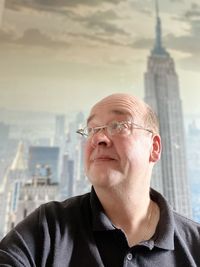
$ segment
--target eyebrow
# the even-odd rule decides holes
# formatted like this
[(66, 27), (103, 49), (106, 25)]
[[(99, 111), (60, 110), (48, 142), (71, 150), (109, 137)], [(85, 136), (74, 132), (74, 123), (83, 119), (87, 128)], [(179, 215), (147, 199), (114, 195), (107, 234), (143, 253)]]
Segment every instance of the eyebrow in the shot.
[(91, 120), (95, 117), (95, 114), (94, 114), (90, 116), (89, 116), (87, 120), (87, 126)]
[[(127, 115), (131, 116), (130, 112), (128, 112), (124, 110), (120, 109), (122, 110), (118, 109), (114, 109), (112, 110), (108, 113), (119, 115)], [(87, 120), (87, 124), (89, 124), (89, 123), (96, 115), (97, 114), (92, 114), (94, 115), (89, 116)]]

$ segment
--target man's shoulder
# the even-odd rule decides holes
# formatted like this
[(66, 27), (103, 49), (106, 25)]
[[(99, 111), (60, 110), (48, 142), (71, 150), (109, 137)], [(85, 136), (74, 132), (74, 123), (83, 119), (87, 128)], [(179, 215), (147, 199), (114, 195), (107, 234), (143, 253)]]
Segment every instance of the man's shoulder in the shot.
[[(27, 263), (31, 257), (35, 262), (47, 262), (46, 265), (50, 266), (68, 266), (73, 250), (73, 243), (77, 238), (81, 244), (85, 244), (85, 236), (89, 236), (90, 230), (90, 193), (78, 196), (73, 197), (61, 202), (57, 201), (54, 201), (43, 204), (24, 219), (13, 229), (12, 229), (0, 243), (0, 257), (6, 255), (5, 261), (8, 260), (12, 260), (13, 266), (19, 266), (17, 262), (23, 262), (23, 266), (33, 266)], [(33, 264), (35, 266), (44, 266), (42, 264)], [(51, 260), (55, 264), (50, 264)], [(64, 261), (64, 265), (60, 263)]]
[(62, 201), (51, 201), (44, 204), (41, 206), (47, 209), (58, 208), (65, 210), (71, 209), (82, 206), (83, 205), (87, 202), (89, 201), (90, 197), (90, 193), (85, 193), (85, 194), (74, 196), (66, 199)]
[(200, 223), (196, 222), (191, 219), (184, 216), (180, 214), (175, 211), (173, 211), (174, 215), (175, 228), (175, 232), (179, 234), (183, 239), (187, 239), (187, 240), (196, 238), (199, 242), (200, 232)]
[(197, 222), (192, 219), (189, 218), (175, 211), (173, 211), (175, 222), (176, 223), (181, 226), (184, 227), (188, 227), (200, 229), (200, 223)]
[(69, 198), (63, 201), (52, 201), (45, 203), (40, 206), (30, 214), (22, 221), (16, 226), (17, 231), (24, 232), (25, 227), (29, 230), (32, 229), (32, 231), (38, 231), (38, 227), (53, 229), (53, 228), (62, 227), (69, 225), (75, 226), (77, 223), (81, 224), (85, 223), (83, 219), (89, 217), (90, 211), (90, 193), (85, 194)]
[(88, 211), (90, 208), (90, 193), (85, 193), (85, 194), (72, 197), (69, 198), (63, 201), (52, 201), (44, 204), (39, 208), (41, 213), (45, 213), (46, 216), (54, 216), (58, 217), (59, 216), (68, 217), (69, 214), (71, 219), (74, 216), (79, 216), (81, 212)]

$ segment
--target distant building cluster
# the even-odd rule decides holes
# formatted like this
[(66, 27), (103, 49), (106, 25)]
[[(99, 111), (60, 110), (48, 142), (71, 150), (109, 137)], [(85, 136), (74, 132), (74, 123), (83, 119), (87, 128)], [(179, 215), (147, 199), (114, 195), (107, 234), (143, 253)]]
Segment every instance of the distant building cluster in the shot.
[[(58, 200), (61, 201), (67, 198), (90, 190), (90, 186), (84, 174), (83, 167), (83, 150), (84, 140), (79, 136), (75, 134), (76, 130), (83, 124), (84, 120), (83, 114), (79, 113), (74, 122), (70, 122), (67, 127), (65, 115), (57, 115), (55, 118), (55, 131), (52, 144), (48, 146), (40, 140), (40, 145), (32, 145), (30, 140), (20, 141), (16, 150), (12, 149), (10, 150), (11, 157), (6, 158), (3, 152), (1, 155), (1, 159), (6, 161), (5, 166), (2, 162), (1, 172), (2, 176), (0, 190), (0, 238), (2, 237), (19, 222), (23, 219), (35, 209), (45, 202)], [(0, 151), (5, 151), (9, 151), (8, 145), (9, 141), (9, 126), (2, 123), (0, 126), (0, 131), (1, 139), (0, 146), (5, 149)]]
[[(53, 125), (53, 130), (51, 136), (46, 136), (51, 132), (44, 121), (40, 127), (35, 130), (36, 126), (35, 121), (33, 126), (28, 128), (24, 126), (25, 132), (20, 132), (24, 127), (9, 125), (4, 122), (0, 122), (0, 239), (19, 222), (40, 205), (48, 201), (63, 200), (69, 197), (86, 192), (90, 190), (90, 186), (84, 174), (83, 165), (83, 155), (84, 139), (74, 133), (85, 123), (84, 115), (80, 112), (72, 119), (66, 123), (66, 115), (56, 115)], [(182, 214), (200, 221), (200, 129), (194, 121), (190, 121), (187, 134), (185, 132), (183, 117), (182, 105), (179, 93), (178, 77), (176, 73), (173, 60), (162, 45), (161, 32), (161, 20), (160, 20), (157, 6), (157, 16), (155, 45), (148, 59), (147, 70), (145, 74), (145, 99), (153, 108), (157, 114), (159, 120), (163, 146), (163, 152), (160, 162), (155, 169), (153, 176), (152, 185), (167, 198), (176, 211)]]

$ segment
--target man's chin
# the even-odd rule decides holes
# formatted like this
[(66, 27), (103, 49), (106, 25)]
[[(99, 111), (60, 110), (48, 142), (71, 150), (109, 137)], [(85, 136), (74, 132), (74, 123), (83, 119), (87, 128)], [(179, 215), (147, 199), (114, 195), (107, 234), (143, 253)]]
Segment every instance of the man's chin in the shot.
[(121, 178), (121, 175), (115, 170), (107, 172), (105, 171), (107, 170), (102, 170), (102, 172), (93, 172), (95, 173), (89, 172), (87, 176), (89, 180), (93, 186), (106, 187), (114, 186), (115, 185), (120, 182)]

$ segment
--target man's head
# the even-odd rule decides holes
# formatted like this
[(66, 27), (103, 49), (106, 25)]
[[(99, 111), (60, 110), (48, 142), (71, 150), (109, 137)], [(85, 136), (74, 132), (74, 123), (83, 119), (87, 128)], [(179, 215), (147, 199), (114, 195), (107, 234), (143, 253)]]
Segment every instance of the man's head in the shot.
[(133, 183), (144, 183), (145, 181), (150, 184), (150, 178), (153, 165), (159, 160), (160, 156), (161, 146), (160, 137), (158, 133), (158, 124), (156, 116), (149, 106), (142, 101), (135, 97), (127, 94), (113, 94), (103, 99), (93, 106), (87, 121), (88, 131), (89, 136), (87, 139), (85, 147), (85, 171), (89, 179), (94, 186), (109, 187), (121, 184), (125, 184), (128, 186)]
[(96, 106), (103, 105), (109, 105), (118, 104), (121, 109), (125, 108), (127, 110), (124, 112), (130, 112), (130, 113), (133, 117), (134, 118), (139, 117), (142, 121), (143, 119), (143, 124), (146, 128), (150, 129), (155, 133), (159, 133), (159, 125), (157, 117), (155, 113), (150, 106), (143, 101), (136, 97), (132, 95), (119, 93), (117, 94), (113, 94), (108, 96), (104, 98), (98, 102), (92, 107), (88, 121), (88, 123), (93, 115), (94, 117), (93, 110), (94, 110)]

